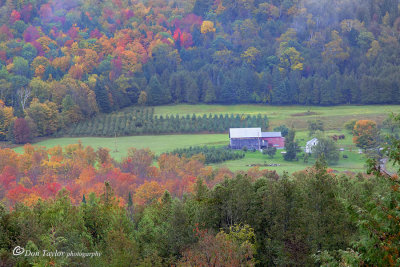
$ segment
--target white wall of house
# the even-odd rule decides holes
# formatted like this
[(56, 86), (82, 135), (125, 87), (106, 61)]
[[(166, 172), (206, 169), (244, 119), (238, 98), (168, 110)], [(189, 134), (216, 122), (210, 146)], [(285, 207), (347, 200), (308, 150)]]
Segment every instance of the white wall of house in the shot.
[(312, 153), (312, 151), (313, 147), (317, 145), (318, 144), (318, 140), (317, 138), (313, 138), (313, 139), (307, 142), (306, 145), (305, 149), (305, 153), (310, 153), (308, 154)]

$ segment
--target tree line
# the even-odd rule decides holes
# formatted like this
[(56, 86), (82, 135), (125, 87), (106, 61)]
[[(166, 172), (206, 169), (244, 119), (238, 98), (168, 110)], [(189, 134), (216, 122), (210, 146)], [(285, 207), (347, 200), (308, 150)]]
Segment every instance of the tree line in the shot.
[(194, 156), (199, 154), (204, 155), (205, 159), (204, 164), (218, 163), (223, 162), (229, 160), (236, 160), (244, 158), (245, 154), (243, 151), (236, 151), (232, 150), (227, 147), (218, 147), (198, 146), (194, 147), (175, 149), (167, 154), (174, 154), (182, 157), (182, 156), (190, 158)]
[(154, 108), (135, 108), (135, 109), (117, 113), (107, 114), (95, 117), (94, 119), (86, 120), (70, 126), (68, 129), (63, 129), (55, 135), (88, 136), (122, 136), (129, 135), (152, 134), (185, 133), (226, 133), (230, 128), (255, 127), (260, 127), (264, 129), (268, 129), (269, 123), (267, 116), (259, 114), (255, 115), (224, 114), (182, 115), (154, 115)]

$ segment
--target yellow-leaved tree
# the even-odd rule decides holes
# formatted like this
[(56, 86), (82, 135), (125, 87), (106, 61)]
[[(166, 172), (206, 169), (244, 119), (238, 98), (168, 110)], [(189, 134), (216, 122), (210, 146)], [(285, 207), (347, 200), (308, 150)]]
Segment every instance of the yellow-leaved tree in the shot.
[(337, 31), (333, 30), (331, 34), (332, 37), (332, 41), (326, 44), (322, 53), (322, 57), (323, 57), (325, 61), (341, 62), (349, 58), (350, 54), (349, 53), (349, 48), (345, 46), (342, 39)]
[(212, 21), (208, 21), (207, 20), (203, 21), (203, 22), (201, 26), (201, 33), (204, 34), (216, 32), (216, 30), (214, 26), (214, 23)]
[(288, 72), (298, 70), (303, 70), (303, 63), (302, 63), (304, 59), (296, 48), (291, 45), (291, 42), (297, 41), (296, 33), (295, 29), (289, 28), (286, 32), (281, 35), (277, 40), (280, 44), (278, 52), (280, 61), (279, 68), (280, 72), (286, 71)]
[(0, 102), (0, 140), (6, 140), (7, 135), (9, 127), (15, 118), (13, 114), (13, 108), (11, 107), (7, 107), (1, 99)]
[(52, 134), (59, 129), (59, 117), (57, 105), (53, 102), (47, 101), (44, 103), (40, 103), (38, 99), (34, 98), (29, 108), (26, 109), (27, 115), (35, 122), (39, 136), (44, 136)]
[(245, 52), (241, 54), (241, 56), (245, 61), (248, 64), (252, 66), (254, 66), (254, 64), (257, 58), (259, 58), (260, 54), (260, 52), (257, 48), (253, 47), (249, 47)]

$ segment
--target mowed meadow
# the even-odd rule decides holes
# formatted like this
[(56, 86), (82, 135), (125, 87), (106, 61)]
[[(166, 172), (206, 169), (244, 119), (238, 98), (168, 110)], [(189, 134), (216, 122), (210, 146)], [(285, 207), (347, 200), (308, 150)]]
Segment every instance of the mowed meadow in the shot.
[[(95, 137), (51, 138), (37, 143), (34, 145), (42, 146), (49, 148), (59, 145), (64, 146), (80, 142), (85, 146), (90, 146), (96, 149), (101, 147), (110, 149), (110, 153), (113, 158), (118, 161), (127, 155), (128, 148), (134, 147), (139, 149), (148, 148), (157, 155), (162, 154), (160, 153), (171, 151), (176, 148), (180, 148), (192, 146), (220, 146), (227, 145), (229, 141), (229, 137), (225, 134), (209, 134), (205, 135), (201, 134), (194, 134), (192, 135), (174, 135), (144, 136), (130, 136), (113, 138), (105, 137)], [(23, 152), (23, 147), (14, 148), (16, 152)]]
[(386, 118), (391, 112), (396, 113), (400, 112), (400, 105), (361, 105), (357, 106), (351, 105), (322, 107), (320, 106), (282, 106), (260, 105), (169, 105), (155, 107), (155, 115), (173, 115), (178, 114), (182, 115), (193, 114), (199, 115), (206, 114), (242, 114), (249, 115), (258, 114), (267, 115), (270, 122), (270, 129), (285, 123), (288, 127), (292, 126), (297, 130), (306, 130), (308, 120), (316, 119), (320, 119), (324, 121), (324, 125), (326, 130), (341, 129), (346, 121), (354, 119), (370, 119), (376, 121), (378, 124)]
[[(379, 124), (392, 112), (400, 112), (400, 106), (346, 106), (324, 107), (278, 106), (252, 105), (169, 105), (154, 107), (154, 114), (158, 116), (178, 115), (229, 114), (252, 115), (260, 114), (268, 116), (270, 126), (268, 130), (272, 131), (274, 127), (284, 124), (289, 127), (293, 126), (296, 130), (296, 139), (301, 147), (309, 140), (307, 129), (307, 121), (319, 119), (323, 121), (326, 135), (345, 134), (347, 139), (338, 141), (338, 147), (346, 149), (341, 153), (339, 163), (330, 167), (337, 171), (348, 171), (359, 172), (363, 171), (365, 159), (352, 142), (351, 135), (343, 130), (343, 124), (347, 121), (353, 119), (370, 119), (375, 121)], [(165, 152), (169, 152), (177, 148), (183, 148), (193, 146), (226, 146), (230, 143), (228, 133), (222, 134), (183, 134), (126, 136), (120, 137), (72, 137), (50, 138), (35, 144), (49, 148), (59, 145), (64, 146), (80, 142), (84, 145), (95, 148), (104, 147), (110, 149), (111, 154), (115, 160), (119, 161), (127, 155), (127, 151), (129, 147), (142, 148), (148, 148), (158, 155)], [(260, 165), (260, 169), (268, 169), (275, 170), (281, 174), (285, 171), (290, 173), (304, 169), (314, 163), (314, 159), (310, 158), (308, 162), (304, 162), (301, 158), (297, 161), (291, 162), (284, 161), (279, 149), (276, 155), (273, 159), (258, 152), (247, 152), (245, 158), (240, 160), (227, 161), (219, 164), (213, 164), (212, 167), (226, 167), (234, 171), (248, 169), (255, 165)], [(15, 151), (22, 152), (24, 147), (16, 147)], [(280, 166), (265, 167), (266, 164), (276, 164)], [(130, 108), (121, 111), (126, 113)], [(342, 158), (346, 154), (349, 158)]]

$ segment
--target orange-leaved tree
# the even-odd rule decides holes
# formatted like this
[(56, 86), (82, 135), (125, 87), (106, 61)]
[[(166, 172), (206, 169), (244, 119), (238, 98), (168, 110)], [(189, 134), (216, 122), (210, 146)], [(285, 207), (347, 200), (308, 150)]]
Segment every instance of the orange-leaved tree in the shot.
[(353, 142), (359, 147), (363, 149), (373, 148), (377, 145), (379, 133), (377, 127), (376, 122), (375, 122), (371, 120), (360, 120), (356, 122), (356, 123), (353, 130)]

